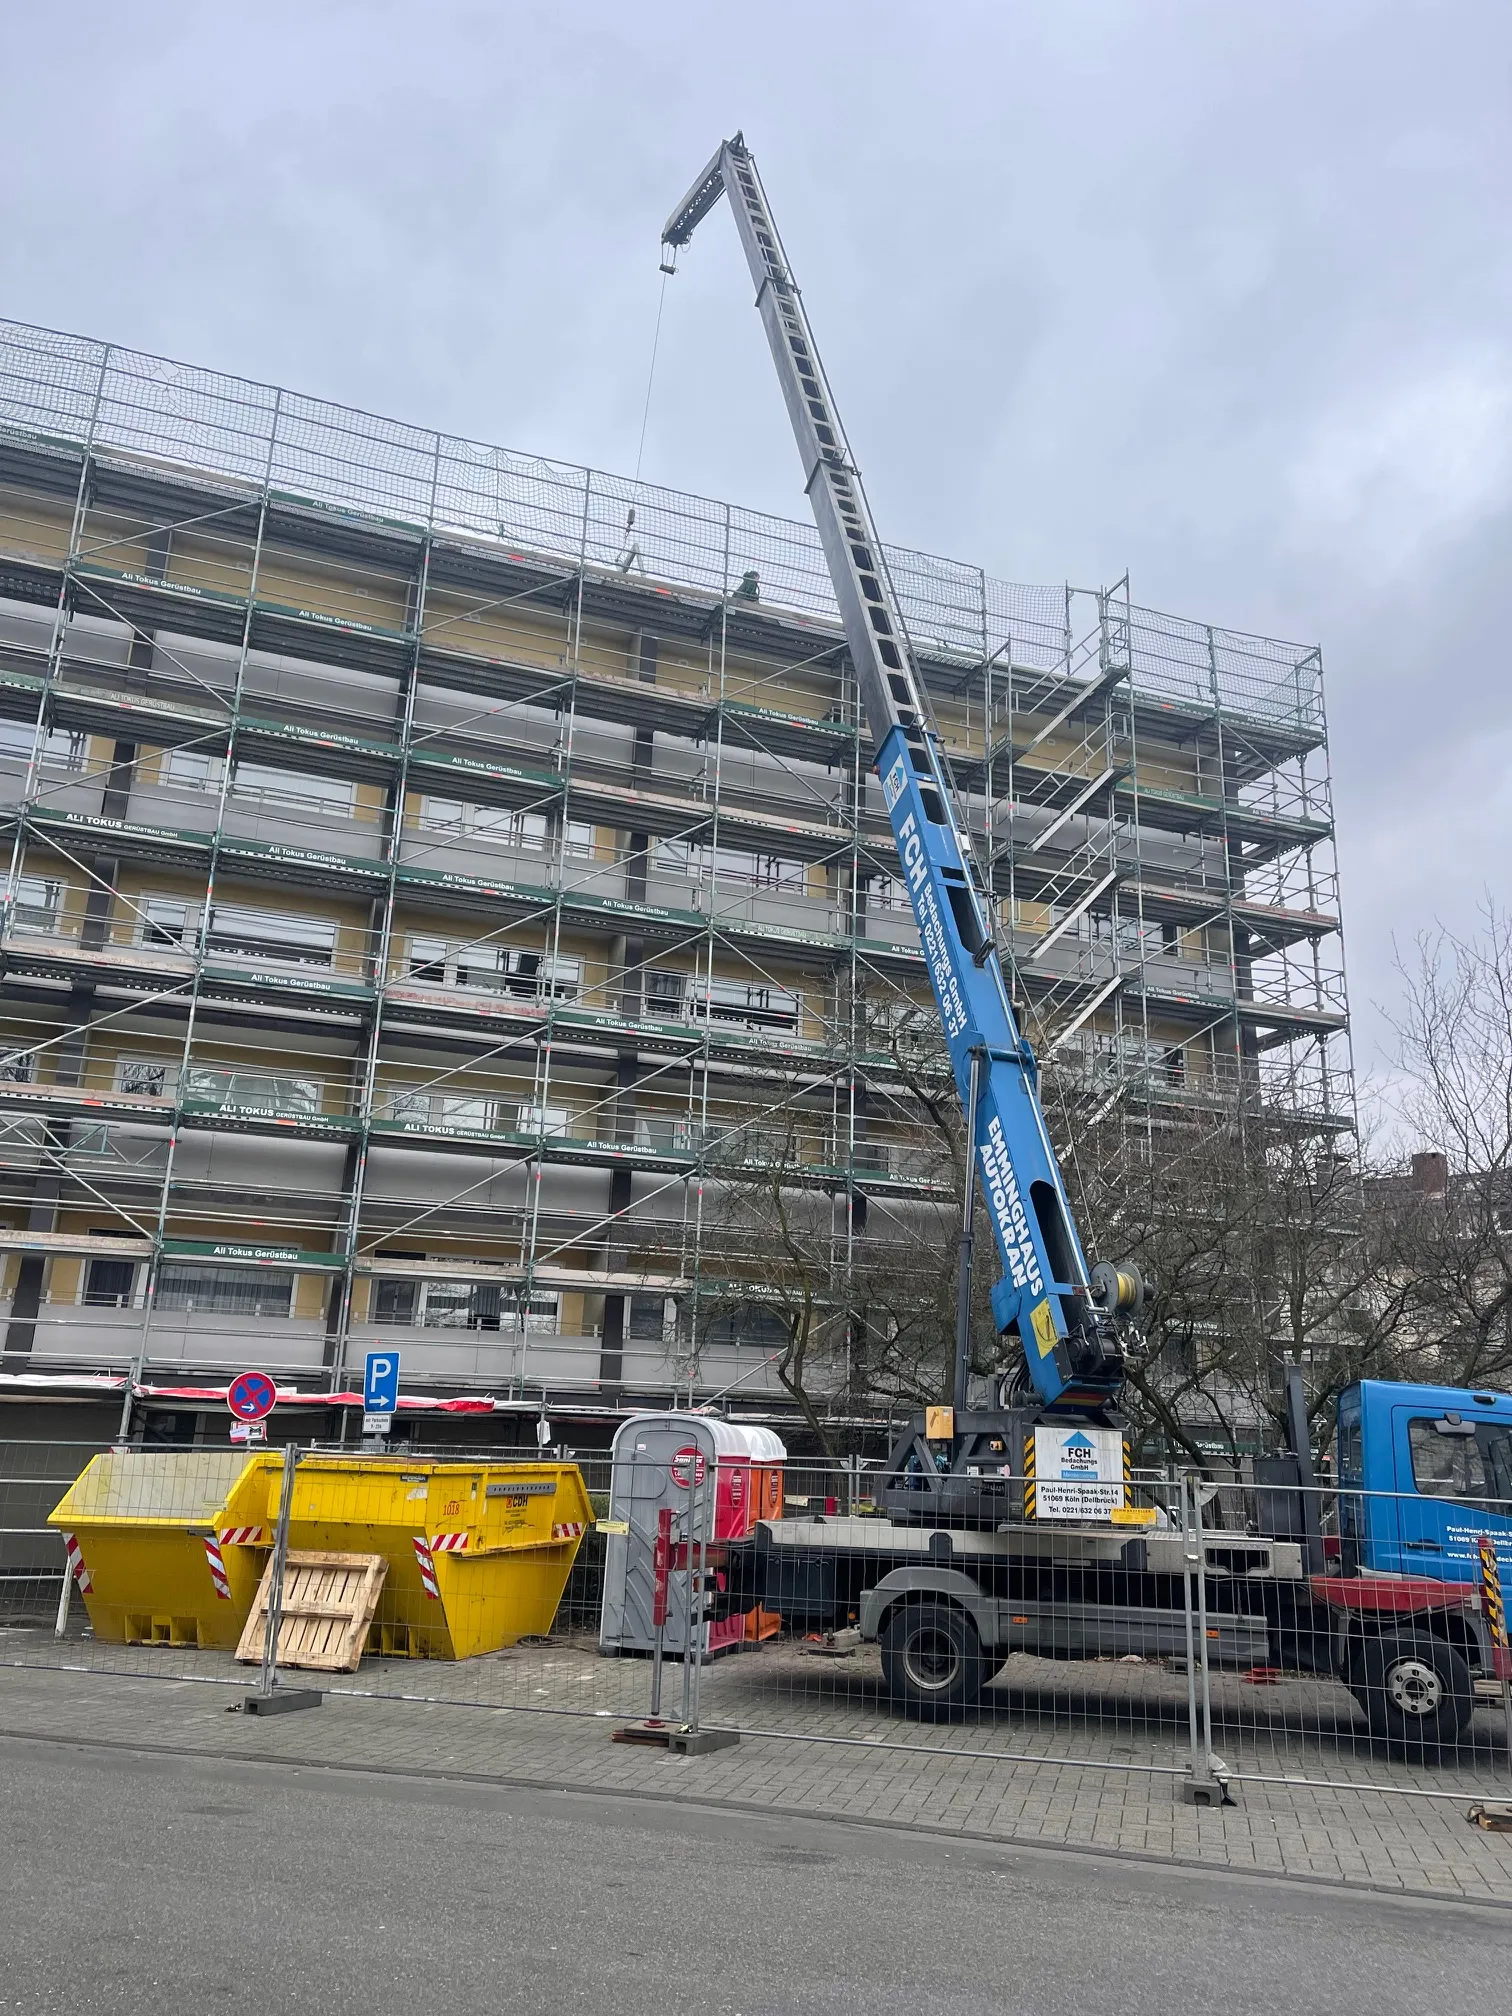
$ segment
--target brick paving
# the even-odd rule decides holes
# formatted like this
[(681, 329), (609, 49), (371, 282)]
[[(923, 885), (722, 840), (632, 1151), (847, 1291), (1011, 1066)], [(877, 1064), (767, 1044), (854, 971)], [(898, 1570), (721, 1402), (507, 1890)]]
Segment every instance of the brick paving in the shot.
[[(831, 1662), (778, 1643), (714, 1664), (703, 1677), (703, 1721), (748, 1730), (738, 1747), (691, 1760), (610, 1743), (610, 1726), (647, 1708), (647, 1662), (601, 1659), (584, 1639), (521, 1647), (460, 1666), (368, 1658), (357, 1675), (339, 1677), (318, 1712), (257, 1720), (227, 1713), (250, 1680), (227, 1656), (175, 1648), (123, 1648), (14, 1628), (0, 1631), (0, 1733), (342, 1767), (447, 1774), (739, 1806), (1146, 1857), (1512, 1906), (1512, 1835), (1488, 1835), (1465, 1821), (1471, 1797), (1512, 1794), (1496, 1717), (1478, 1714), (1472, 1747), (1434, 1767), (1395, 1762), (1368, 1749), (1348, 1695), (1324, 1681), (1299, 1678), (1261, 1689), (1214, 1675), (1215, 1745), (1235, 1775), (1236, 1806), (1219, 1810), (1187, 1806), (1178, 1795), (1188, 1758), (1186, 1679), (1179, 1672), (1107, 1662), (1072, 1668), (1016, 1657), (991, 1691), (990, 1710), (961, 1725), (924, 1729), (887, 1711), (874, 1651)], [(669, 1665), (663, 1706), (678, 1713), (683, 1673)]]

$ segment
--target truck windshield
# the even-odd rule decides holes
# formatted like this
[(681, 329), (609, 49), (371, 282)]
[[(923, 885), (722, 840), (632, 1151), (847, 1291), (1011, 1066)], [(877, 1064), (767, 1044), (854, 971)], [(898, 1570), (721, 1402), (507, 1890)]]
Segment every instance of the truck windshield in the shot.
[(1443, 1433), (1434, 1417), (1417, 1417), (1409, 1422), (1409, 1439), (1415, 1484), (1419, 1493), (1467, 1502), (1512, 1502), (1512, 1424), (1479, 1422), (1472, 1433)]

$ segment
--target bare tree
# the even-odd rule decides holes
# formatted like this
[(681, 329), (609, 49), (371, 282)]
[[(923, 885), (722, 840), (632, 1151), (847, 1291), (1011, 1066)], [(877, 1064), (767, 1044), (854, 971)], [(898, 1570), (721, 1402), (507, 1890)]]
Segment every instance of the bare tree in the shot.
[(1389, 1175), (1377, 1188), (1394, 1201), (1394, 1236), (1387, 1274), (1403, 1293), (1403, 1348), (1419, 1374), (1469, 1386), (1512, 1383), (1512, 913), (1487, 896), (1478, 932), (1465, 938), (1441, 929), (1421, 936), (1398, 967), (1403, 983), (1403, 1006), (1393, 1022), (1397, 1040), (1395, 1102), (1414, 1152), (1409, 1172)]

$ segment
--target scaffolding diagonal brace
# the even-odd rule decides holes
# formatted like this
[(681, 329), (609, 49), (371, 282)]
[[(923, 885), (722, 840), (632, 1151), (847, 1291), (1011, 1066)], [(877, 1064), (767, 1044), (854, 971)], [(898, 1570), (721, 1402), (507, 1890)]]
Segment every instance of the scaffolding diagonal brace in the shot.
[(1065, 1045), (1108, 1000), (1122, 988), (1124, 981), (1123, 974), (1116, 974), (1086, 1002), (1077, 1014), (1047, 1045), (1046, 1055), (1053, 1054)]
[(1021, 966), (1034, 964), (1105, 894), (1120, 880), (1118, 870), (1112, 870), (1087, 889), (1082, 896), (1051, 929), (1037, 939), (1031, 948), (1019, 958)]

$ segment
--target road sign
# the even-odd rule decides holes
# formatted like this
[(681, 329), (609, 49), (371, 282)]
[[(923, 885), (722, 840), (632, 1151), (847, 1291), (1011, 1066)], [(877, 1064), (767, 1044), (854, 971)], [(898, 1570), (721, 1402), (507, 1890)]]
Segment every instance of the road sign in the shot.
[(364, 1408), (366, 1412), (393, 1414), (397, 1409), (400, 1368), (400, 1358), (397, 1350), (369, 1352), (366, 1356), (364, 1386)]
[(233, 1420), (230, 1427), (230, 1440), (234, 1443), (248, 1444), (265, 1443), (267, 1439), (266, 1423), (262, 1421), (250, 1422), (242, 1420)]
[(272, 1412), (277, 1400), (276, 1384), (268, 1374), (258, 1371), (246, 1371), (236, 1377), (229, 1386), (226, 1399), (229, 1410), (239, 1422), (259, 1422)]

